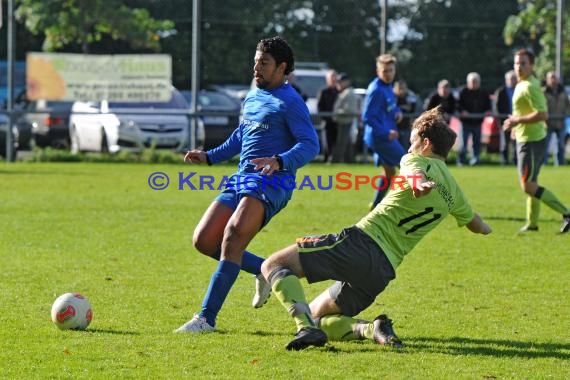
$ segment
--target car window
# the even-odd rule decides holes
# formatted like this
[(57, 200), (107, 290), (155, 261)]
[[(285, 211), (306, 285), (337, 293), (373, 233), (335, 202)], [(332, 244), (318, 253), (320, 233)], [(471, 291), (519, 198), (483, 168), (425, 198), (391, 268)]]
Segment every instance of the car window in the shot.
[[(234, 108), (240, 108), (240, 103), (224, 93), (215, 91), (200, 91), (198, 102), (201, 107), (205, 107)], [(191, 105), (191, 91), (181, 91), (187, 102)]]
[(232, 107), (236, 107), (236, 103), (233, 99), (226, 95), (221, 93), (211, 92), (206, 93), (200, 93), (198, 102), (201, 106), (210, 107), (214, 106), (215, 107), (225, 107), (229, 108)]
[(295, 74), (295, 82), (303, 91), (308, 97), (312, 98), (316, 98), (319, 92), (322, 88), (326, 87), (326, 78), (324, 75), (322, 76)]
[(72, 108), (73, 102), (49, 101), (47, 102), (46, 103), (46, 108), (56, 110), (68, 110)]
[(167, 102), (109, 102), (109, 109), (130, 108), (138, 108), (167, 109), (185, 109), (190, 107), (182, 95), (178, 92), (173, 92), (171, 99)]

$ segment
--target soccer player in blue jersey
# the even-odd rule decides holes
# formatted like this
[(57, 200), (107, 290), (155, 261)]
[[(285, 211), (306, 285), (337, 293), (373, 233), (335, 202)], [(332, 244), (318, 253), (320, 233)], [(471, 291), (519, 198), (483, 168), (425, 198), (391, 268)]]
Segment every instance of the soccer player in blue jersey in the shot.
[[(362, 115), (362, 119), (365, 127), (364, 132), (364, 142), (373, 152), (376, 166), (382, 165), (385, 173), (385, 178), (389, 179), (396, 174), (397, 167), (405, 152), (398, 140), (399, 135), (397, 125), (403, 118), (403, 114), (397, 105), (397, 101), (393, 91), (393, 83), (396, 72), (396, 58), (390, 54), (382, 54), (376, 58), (376, 67), (377, 77), (368, 85)], [(388, 189), (388, 184), (381, 179), (370, 207), (371, 210), (381, 201)]]
[(282, 179), (294, 177), (297, 170), (315, 157), (319, 150), (318, 140), (308, 109), (300, 95), (286, 80), (288, 74), (294, 70), (294, 59), (293, 52), (285, 40), (280, 37), (261, 39), (257, 46), (254, 61), (254, 77), (258, 88), (249, 92), (243, 103), (243, 118), (238, 127), (223, 144), (207, 152), (198, 150), (189, 151), (185, 156), (186, 162), (212, 165), (227, 160), (239, 154), (240, 158), (237, 172), (229, 179), (229, 186), (220, 193), (206, 211), (194, 232), (193, 243), (197, 251), (220, 261), (212, 276), (199, 313), (174, 332), (183, 333), (201, 333), (214, 331), (216, 319), (225, 299), (237, 277), (240, 269), (256, 275), (256, 292), (253, 302), (253, 307), (260, 307), (266, 301), (271, 289), (261, 274), (262, 258), (246, 250), (249, 243), (263, 226), (267, 224), (291, 199), (293, 188), (284, 185)]
[[(462, 191), (450, 173), (445, 163), (446, 157), (457, 136), (448, 126), (440, 106), (423, 114), (412, 125), (410, 152), (401, 159), (401, 174), (407, 177), (407, 183), (390, 191), (378, 206), (350, 228), (343, 229), (341, 233), (298, 238), (296, 243), (270, 256), (262, 264), (262, 273), (268, 280), (276, 297), (294, 319), (297, 326), (297, 336), (285, 347), (289, 350), (299, 350), (311, 346), (322, 346), (329, 340), (347, 340), (370, 339), (382, 345), (401, 346), (401, 342), (394, 332), (391, 320), (383, 313), (371, 322), (353, 318), (372, 304), (375, 299), (396, 276), (395, 271), (405, 257), (422, 238), (436, 227), (449, 213), (456, 219), (458, 226), (465, 226), (473, 233), (489, 234), (492, 230), (472, 209)], [(335, 283), (308, 304), (300, 280), (303, 276), (311, 283), (332, 279)]]

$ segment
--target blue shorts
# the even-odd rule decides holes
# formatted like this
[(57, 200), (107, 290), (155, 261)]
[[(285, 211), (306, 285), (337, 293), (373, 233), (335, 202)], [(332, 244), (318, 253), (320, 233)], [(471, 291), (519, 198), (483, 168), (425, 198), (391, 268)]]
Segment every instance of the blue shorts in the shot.
[(405, 151), (402, 146), (397, 139), (389, 140), (386, 138), (373, 137), (371, 142), (369, 138), (365, 142), (369, 148), (373, 150), (374, 156), (374, 162), (376, 166), (384, 165), (393, 166), (399, 166), (400, 164), (401, 158), (405, 155)]
[(265, 216), (262, 227), (266, 225), (274, 216), (286, 206), (292, 195), (293, 190), (292, 181), (288, 181), (292, 176), (277, 175), (267, 176), (254, 173), (235, 173), (229, 179), (225, 189), (214, 199), (234, 210), (235, 210), (243, 197), (247, 196), (255, 198), (263, 202), (265, 206)]

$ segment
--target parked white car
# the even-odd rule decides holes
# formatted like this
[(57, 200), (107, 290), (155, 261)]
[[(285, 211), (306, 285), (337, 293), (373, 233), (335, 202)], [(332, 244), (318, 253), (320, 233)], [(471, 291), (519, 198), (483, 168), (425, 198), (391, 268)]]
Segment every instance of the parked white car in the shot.
[[(188, 115), (189, 105), (179, 91), (173, 90), (170, 102), (142, 102), (138, 103), (124, 102), (82, 102), (78, 101), (73, 104), (69, 123), (72, 154), (82, 151), (107, 152), (117, 152), (124, 149), (134, 150), (138, 151), (146, 147), (164, 148), (178, 150), (187, 149), (190, 124)], [(203, 134), (203, 129), (201, 134), (197, 133), (198, 137)]]

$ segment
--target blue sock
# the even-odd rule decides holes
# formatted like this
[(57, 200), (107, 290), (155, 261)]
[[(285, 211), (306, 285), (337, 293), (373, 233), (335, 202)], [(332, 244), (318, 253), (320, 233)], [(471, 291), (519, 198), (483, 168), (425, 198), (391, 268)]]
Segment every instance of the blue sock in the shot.
[[(241, 269), (245, 271), (254, 275), (257, 275), (261, 273), (261, 265), (265, 259), (258, 256), (248, 251), (243, 252), (242, 260)], [(219, 261), (220, 260), (221, 252), (219, 249), (212, 258), (213, 258)]]
[(240, 266), (232, 262), (223, 260), (220, 261), (216, 270), (211, 277), (210, 283), (202, 304), (202, 308), (199, 314), (200, 317), (204, 317), (210, 326), (215, 326), (215, 320), (224, 302), (240, 271)]
[(264, 258), (258, 256), (248, 251), (244, 251), (242, 258), (241, 269), (245, 271), (254, 275), (257, 275), (261, 273), (261, 266), (264, 260)]
[(378, 187), (381, 190), (376, 190), (375, 195), (373, 202), (373, 208), (381, 202), (386, 193), (388, 185), (384, 179), (380, 177)]

